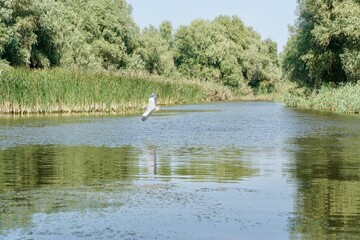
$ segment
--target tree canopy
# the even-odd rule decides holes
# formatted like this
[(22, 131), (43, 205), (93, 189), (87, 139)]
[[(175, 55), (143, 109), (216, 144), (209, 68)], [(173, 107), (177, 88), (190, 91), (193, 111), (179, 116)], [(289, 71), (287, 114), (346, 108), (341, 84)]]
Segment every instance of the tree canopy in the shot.
[(285, 49), (283, 65), (283, 69), (290, 79), (298, 83), (302, 86), (318, 87), (324, 84), (331, 83), (336, 84), (348, 82), (355, 82), (360, 80), (360, 0), (298, 0), (298, 19), (295, 26), (292, 29), (292, 34)]
[(1, 13), (0, 20), (0, 56), (14, 66), (39, 67), (51, 67), (55, 66), (89, 68), (98, 67), (107, 69), (116, 68), (125, 68), (130, 56), (136, 47), (139, 30), (137, 26), (133, 21), (131, 15), (131, 7), (122, 0), (83, 0), (79, 1), (61, 0), (35, 0), (31, 1), (21, 0), (2, 0), (0, 4)]
[[(268, 39), (263, 41), (259, 34), (244, 24), (239, 17), (220, 16), (211, 21), (197, 19), (190, 24), (174, 30), (170, 22), (165, 21), (159, 27), (149, 26), (141, 31), (132, 18), (132, 8), (123, 0), (81, 0), (77, 1), (65, 0), (0, 0), (0, 59), (12, 66), (35, 68), (59, 67), (77, 69), (99, 69), (114, 70), (125, 69), (146, 71), (152, 74), (167, 75), (178, 74), (188, 77), (219, 83), (245, 93), (257, 89), (264, 91), (271, 91), (275, 82), (280, 79), (280, 69), (278, 60), (276, 43)], [(355, 68), (349, 60), (348, 69)], [(345, 54), (344, 58), (353, 56), (349, 53)]]
[(276, 43), (270, 40), (262, 41), (259, 35), (250, 28), (245, 26), (243, 22), (237, 17), (219, 16), (214, 21), (195, 20), (188, 26), (183, 26), (178, 29), (174, 37), (175, 47), (175, 63), (177, 67), (182, 74), (208, 81), (213, 81), (220, 82), (227, 86), (234, 88), (259, 87), (269, 88), (273, 83), (279, 79), (277, 52), (277, 48)]

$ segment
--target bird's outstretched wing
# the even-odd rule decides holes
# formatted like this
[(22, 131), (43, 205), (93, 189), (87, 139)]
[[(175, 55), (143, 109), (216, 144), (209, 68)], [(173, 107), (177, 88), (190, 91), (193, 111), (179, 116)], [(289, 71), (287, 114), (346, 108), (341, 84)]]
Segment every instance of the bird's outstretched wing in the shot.
[(152, 113), (153, 111), (158, 109), (157, 105), (156, 107), (157, 101), (157, 95), (153, 93), (149, 99), (149, 102), (143, 115), (142, 114), (141, 122), (145, 121)]

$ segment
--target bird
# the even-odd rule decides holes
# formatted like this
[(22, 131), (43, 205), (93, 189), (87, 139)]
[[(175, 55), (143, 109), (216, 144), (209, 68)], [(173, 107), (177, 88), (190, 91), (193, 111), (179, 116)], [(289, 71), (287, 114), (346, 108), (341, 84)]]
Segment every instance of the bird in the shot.
[(153, 111), (161, 109), (157, 105), (157, 99), (158, 97), (156, 93), (152, 93), (149, 99), (149, 102), (143, 115), (140, 122), (142, 122), (146, 121), (149, 116), (153, 113)]

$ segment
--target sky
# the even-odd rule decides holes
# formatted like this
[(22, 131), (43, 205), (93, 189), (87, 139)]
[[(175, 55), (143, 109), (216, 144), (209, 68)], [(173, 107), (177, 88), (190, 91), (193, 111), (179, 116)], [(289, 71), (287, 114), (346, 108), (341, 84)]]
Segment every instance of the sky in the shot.
[(199, 19), (211, 20), (220, 15), (237, 16), (248, 26), (252, 28), (261, 35), (262, 39), (269, 38), (278, 43), (278, 51), (281, 52), (286, 43), (289, 36), (288, 26), (293, 25), (296, 18), (295, 12), (296, 8), (297, 0), (176, 0), (126, 0), (133, 8), (132, 16), (137, 25), (142, 29), (150, 25), (157, 27), (164, 21), (170, 21), (175, 30), (182, 25), (189, 25), (192, 20)]

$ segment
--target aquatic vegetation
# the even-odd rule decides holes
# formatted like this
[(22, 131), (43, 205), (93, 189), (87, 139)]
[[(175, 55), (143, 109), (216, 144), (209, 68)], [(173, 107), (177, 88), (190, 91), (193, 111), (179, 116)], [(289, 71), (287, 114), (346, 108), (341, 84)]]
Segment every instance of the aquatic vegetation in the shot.
[(55, 69), (33, 70), (21, 68), (14, 69), (10, 68), (2, 72), (0, 76), (0, 113), (16, 113), (20, 114), (31, 113), (61, 113), (84, 112), (119, 112), (119, 113), (139, 111), (142, 107), (146, 105), (148, 98), (152, 92), (157, 92), (159, 96), (159, 105), (166, 105), (198, 102), (205, 101), (233, 99), (234, 95), (230, 90), (225, 87), (209, 83), (199, 82), (195, 80), (177, 79), (166, 79), (162, 77), (146, 74), (126, 72), (84, 71), (75, 70)]
[(295, 107), (306, 109), (324, 110), (336, 112), (341, 113), (349, 113), (358, 114), (360, 111), (360, 84), (352, 84), (348, 83), (340, 86), (336, 88), (329, 86), (323, 86), (318, 90), (314, 90), (310, 92), (307, 92), (303, 89), (299, 89), (293, 90), (284, 96), (283, 100), (286, 106)]

